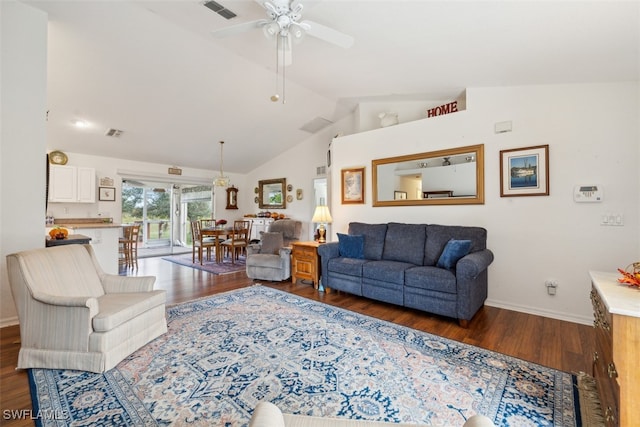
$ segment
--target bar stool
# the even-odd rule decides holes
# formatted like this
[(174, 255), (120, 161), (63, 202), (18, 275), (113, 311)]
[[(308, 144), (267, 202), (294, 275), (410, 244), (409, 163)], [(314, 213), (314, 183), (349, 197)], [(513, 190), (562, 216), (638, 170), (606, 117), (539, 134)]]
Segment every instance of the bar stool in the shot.
[(140, 225), (138, 224), (133, 225), (123, 226), (123, 236), (119, 240), (120, 265), (123, 265), (127, 268), (138, 268), (138, 253), (137, 249), (139, 237)]

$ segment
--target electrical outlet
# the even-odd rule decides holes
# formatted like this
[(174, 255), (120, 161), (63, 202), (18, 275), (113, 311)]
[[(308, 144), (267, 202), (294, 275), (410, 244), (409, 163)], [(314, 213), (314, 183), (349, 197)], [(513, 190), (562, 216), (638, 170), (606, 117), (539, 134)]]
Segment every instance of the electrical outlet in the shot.
[(547, 289), (548, 294), (551, 295), (556, 295), (556, 291), (558, 286), (558, 281), (555, 279), (548, 279), (545, 281), (545, 285)]

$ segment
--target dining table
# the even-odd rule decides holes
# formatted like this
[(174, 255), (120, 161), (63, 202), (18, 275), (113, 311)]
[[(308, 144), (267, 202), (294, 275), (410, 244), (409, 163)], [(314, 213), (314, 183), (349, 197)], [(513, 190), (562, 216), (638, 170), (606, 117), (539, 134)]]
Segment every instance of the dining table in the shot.
[(226, 239), (233, 230), (230, 228), (222, 226), (217, 226), (213, 227), (205, 227), (201, 228), (201, 234), (203, 239), (207, 237), (215, 237), (215, 251), (216, 263), (221, 263), (223, 260), (221, 242)]

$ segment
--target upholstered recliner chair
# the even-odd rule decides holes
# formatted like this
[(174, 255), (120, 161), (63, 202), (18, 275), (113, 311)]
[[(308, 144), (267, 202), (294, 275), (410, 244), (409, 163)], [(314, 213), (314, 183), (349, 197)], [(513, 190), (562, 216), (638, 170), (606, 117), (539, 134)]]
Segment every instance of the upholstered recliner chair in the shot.
[(262, 238), (260, 244), (252, 244), (247, 247), (246, 268), (246, 273), (249, 278), (253, 279), (273, 281), (283, 281), (288, 279), (291, 275), (291, 263), (290, 259), (291, 251), (291, 247), (285, 247), (283, 242), (284, 240), (282, 232), (264, 232), (261, 236)]
[(269, 225), (268, 232), (281, 232), (283, 235), (283, 246), (287, 247), (291, 245), (292, 242), (299, 241), (301, 233), (302, 224), (301, 221), (294, 220), (288, 219), (281, 219), (283, 220), (278, 220)]
[(30, 250), (7, 255), (7, 263), (10, 287), (16, 304), (20, 323), (21, 345), (18, 361), (18, 368), (37, 368), (68, 369), (101, 372), (111, 369), (127, 356), (139, 348), (167, 331), (165, 311), (166, 291), (152, 289), (156, 277), (149, 276), (131, 277), (105, 274), (100, 266), (90, 245), (64, 245), (55, 247)]
[(291, 275), (291, 262), (290, 258), (291, 250), (290, 246), (292, 242), (298, 241), (301, 233), (302, 223), (299, 221), (287, 219), (274, 221), (269, 227), (268, 232), (261, 233), (261, 240), (259, 244), (252, 244), (247, 248), (246, 269), (247, 276), (253, 279), (273, 281), (283, 281), (288, 279)]

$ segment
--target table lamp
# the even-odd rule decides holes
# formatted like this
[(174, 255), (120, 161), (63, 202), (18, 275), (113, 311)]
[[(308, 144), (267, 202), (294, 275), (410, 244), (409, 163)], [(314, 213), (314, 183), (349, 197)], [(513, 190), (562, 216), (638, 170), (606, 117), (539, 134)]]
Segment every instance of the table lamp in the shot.
[(318, 231), (319, 235), (318, 243), (325, 243), (326, 241), (325, 236), (326, 232), (324, 224), (327, 223), (327, 224), (332, 223), (332, 218), (328, 206), (322, 205), (317, 205), (312, 220), (313, 223), (319, 223), (319, 227)]

